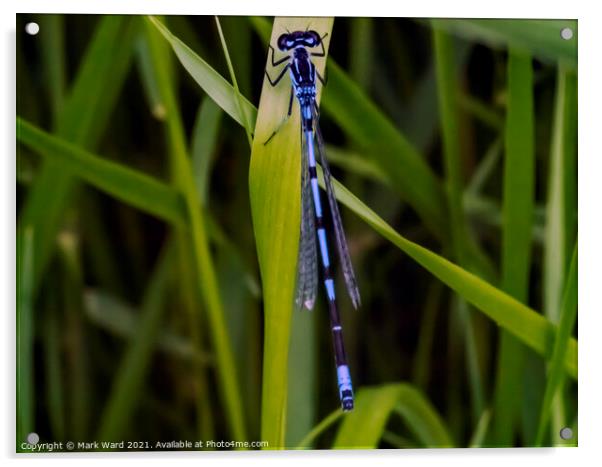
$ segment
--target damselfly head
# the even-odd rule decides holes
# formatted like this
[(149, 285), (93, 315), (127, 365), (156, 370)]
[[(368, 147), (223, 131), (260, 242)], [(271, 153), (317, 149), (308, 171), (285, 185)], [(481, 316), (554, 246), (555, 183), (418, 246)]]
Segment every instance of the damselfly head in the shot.
[(279, 37), (277, 42), (278, 48), (282, 51), (288, 51), (300, 46), (312, 48), (321, 44), (321, 36), (315, 31), (311, 30), (309, 31), (296, 31), (289, 33), (283, 34)]

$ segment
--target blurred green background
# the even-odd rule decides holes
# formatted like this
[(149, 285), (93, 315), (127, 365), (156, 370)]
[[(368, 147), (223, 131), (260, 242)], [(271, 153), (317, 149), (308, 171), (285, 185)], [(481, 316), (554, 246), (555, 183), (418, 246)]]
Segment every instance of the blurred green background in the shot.
[[(21, 14), (17, 16), (17, 450), (28, 432), (36, 431), (43, 441), (222, 439), (270, 441), (269, 447), (400, 447), (577, 445), (576, 295), (577, 179), (577, 21), (443, 20), (380, 18), (335, 18), (330, 40), (321, 122), (333, 175), (361, 201), (346, 200), (342, 213), (362, 297), (362, 310), (355, 312), (345, 297), (341, 301), (347, 351), (357, 397), (356, 411), (342, 416), (338, 400), (327, 313), (322, 299), (312, 313), (293, 313), (281, 323), (262, 313), (269, 283), (262, 286), (256, 242), (271, 240), (251, 214), (249, 163), (255, 116), (262, 88), (272, 18), (220, 17), (223, 43), (214, 16), (162, 17)], [(283, 357), (288, 375), (261, 372)], [(284, 390), (284, 404), (276, 403), (277, 421), (265, 407)], [(269, 323), (285, 339), (275, 347), (269, 345)], [(40, 24), (40, 34), (31, 37), (23, 30), (30, 20)], [(384, 227), (368, 220), (372, 210), (383, 219)], [(569, 441), (558, 436), (564, 426), (574, 431)], [(561, 39), (561, 29), (571, 27), (572, 39)], [(264, 91), (258, 119), (271, 97)], [(323, 19), (307, 20), (312, 29)]]

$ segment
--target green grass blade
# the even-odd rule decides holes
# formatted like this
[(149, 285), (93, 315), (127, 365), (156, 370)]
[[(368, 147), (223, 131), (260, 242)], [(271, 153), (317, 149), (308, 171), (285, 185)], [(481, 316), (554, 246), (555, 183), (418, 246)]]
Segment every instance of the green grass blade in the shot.
[(21, 142), (42, 155), (53, 160), (55, 166), (80, 177), (84, 180), (118, 199), (176, 225), (185, 225), (188, 217), (181, 196), (173, 189), (149, 176), (103, 158), (94, 155), (60, 138), (47, 133), (28, 122), (17, 118), (17, 139)]
[(420, 443), (425, 447), (436, 447), (440, 448), (449, 447), (454, 447), (454, 442), (449, 431), (441, 417), (426, 397), (417, 389), (409, 385), (404, 385), (403, 390), (400, 391), (400, 400), (395, 410), (401, 417)]
[(173, 247), (167, 247), (161, 254), (147, 287), (141, 306), (141, 316), (139, 325), (121, 361), (112, 385), (111, 391), (100, 420), (97, 438), (104, 441), (117, 441), (127, 435), (127, 431), (138, 406), (145, 379), (155, 348), (160, 328), (166, 295), (164, 291), (168, 281), (173, 254)]
[[(130, 63), (137, 20), (126, 16), (107, 16), (102, 19), (86, 52), (74, 83), (64, 103), (56, 125), (58, 134), (69, 141), (88, 148), (94, 148), (107, 125), (109, 115), (114, 106)], [(54, 248), (56, 236), (61, 224), (63, 213), (69, 203), (75, 184), (69, 171), (62, 165), (56, 165), (51, 161), (46, 161), (36, 179), (20, 214), (20, 229), (32, 225), (36, 233), (35, 244), (36, 257), (34, 267), (34, 289), (36, 291)], [(99, 79), (108, 76), (112, 79)]]
[(477, 196), (482, 192), (485, 185), (495, 172), (495, 170), (501, 157), (502, 143), (502, 138), (500, 136), (494, 140), (485, 153), (481, 161), (475, 170), (465, 191), (465, 198), (464, 202), (466, 203), (468, 198), (472, 196)]
[(231, 60), (237, 71), (238, 84), (242, 95), (252, 95), (253, 70), (252, 63), (254, 59), (253, 51), (255, 45), (251, 38), (252, 34), (248, 18), (244, 16), (221, 16), (220, 21), (221, 25), (230, 45), (230, 52)]
[(60, 283), (59, 294), (63, 313), (62, 320), (62, 334), (64, 341), (69, 343), (66, 349), (66, 376), (68, 428), (67, 434), (69, 438), (78, 441), (84, 440), (88, 438), (91, 415), (93, 387), (91, 386), (89, 357), (90, 353), (89, 340), (89, 334), (84, 322), (82, 297), (84, 284), (80, 240), (77, 233), (63, 228), (57, 239), (57, 253), (63, 279)]
[[(169, 44), (160, 38), (159, 34), (147, 25), (144, 38), (149, 48), (149, 72), (157, 83), (157, 88), (160, 98), (170, 110), (167, 121), (170, 173), (173, 184), (181, 191), (189, 190), (187, 179), (182, 177), (182, 158), (182, 151), (181, 147), (185, 145), (181, 117), (176, 108), (174, 94), (176, 86), (172, 55), (168, 50)], [(176, 274), (182, 279), (177, 282), (177, 293), (182, 306), (182, 314), (192, 345), (198, 349), (203, 348), (203, 327), (209, 327), (201, 311), (203, 307), (203, 298), (199, 283), (199, 273), (196, 258), (189, 253), (196, 250), (193, 237), (182, 229), (178, 229), (175, 236), (177, 261)], [(197, 365), (188, 368), (190, 383), (193, 388), (195, 436), (202, 438), (215, 436), (214, 410), (209, 401), (206, 369)]]
[(452, 38), (445, 33), (434, 29), (434, 52), (436, 63), (437, 81), (440, 121), (442, 132), (444, 164), (445, 166), (447, 205), (449, 212), (449, 221), (451, 225), (451, 245), (458, 262), (463, 265), (467, 265), (467, 231), (462, 200), (463, 184), (461, 172), (463, 165), (460, 137), (458, 103), (458, 88), (454, 63), (454, 50)]
[[(85, 291), (84, 300), (84, 307), (86, 315), (90, 322), (99, 328), (105, 330), (112, 335), (128, 341), (136, 339), (141, 330), (148, 327), (147, 320), (151, 318), (151, 314), (147, 313), (140, 317), (138, 312), (131, 306), (118, 298), (103, 291), (93, 289)], [(165, 329), (157, 335), (156, 348), (168, 356), (207, 365), (213, 363), (213, 357), (207, 352), (201, 351), (194, 346), (188, 338)], [(150, 282), (156, 287), (162, 287), (165, 294), (165, 281), (154, 282)], [(142, 304), (146, 303), (149, 299), (143, 299)], [(149, 289), (145, 295), (149, 296), (151, 290)], [(158, 274), (159, 264), (154, 275)], [(157, 291), (157, 303), (160, 298)], [(166, 258), (161, 264), (168, 262)]]
[(415, 353), (412, 376), (413, 385), (421, 389), (426, 390), (430, 377), (432, 357), (432, 351), (437, 322), (443, 291), (441, 283), (437, 281), (430, 285), (425, 303), (423, 307), (419, 338), (418, 339), (418, 347)]
[(576, 211), (577, 163), (577, 76), (561, 67), (557, 75), (557, 86), (548, 182), (548, 196), (546, 210), (545, 243), (544, 257), (545, 265), (543, 269), (544, 279), (544, 312), (548, 318), (554, 322), (558, 322), (562, 297), (562, 292), (571, 254), (570, 250), (576, 235), (577, 215)]
[[(422, 447), (418, 443), (405, 437), (387, 430), (385, 430), (383, 434), (382, 439), (384, 442), (389, 444), (393, 447), (397, 449), (414, 449)], [(385, 445), (383, 448), (387, 448)]]
[[(532, 55), (542, 60), (555, 63), (563, 63), (573, 69), (577, 67), (577, 37), (578, 29), (576, 20), (541, 20), (491, 19), (439, 19), (433, 21), (434, 26), (451, 32), (467, 39), (477, 41), (495, 47), (506, 49), (510, 47)], [(572, 28), (573, 38), (569, 40), (563, 40), (560, 35), (560, 31), (566, 27)]]
[(468, 447), (473, 448), (483, 447), (487, 434), (490, 424), (492, 414), (491, 410), (486, 409), (482, 414), (478, 422), (475, 430), (470, 440)]
[[(338, 182), (335, 183), (338, 200), (354, 212), (376, 231), (403, 251), (465, 299), (503, 328), (509, 331), (528, 346), (544, 357), (550, 356), (553, 337), (557, 327), (541, 315), (502, 291), (475, 275), (431, 251), (402, 237), (381, 218)], [(577, 341), (571, 337), (565, 361), (565, 370), (574, 380), (577, 375), (577, 363), (576, 359)]]
[(58, 321), (61, 319), (59, 311), (49, 307), (45, 316), (43, 329), (44, 349), (44, 368), (47, 380), (47, 396), (46, 400), (49, 420), (52, 434), (55, 439), (64, 439), (66, 427), (66, 416), (63, 374), (63, 364), (61, 361), (61, 339), (62, 323)]
[(64, 19), (62, 15), (56, 14), (51, 14), (47, 15), (43, 15), (40, 19), (41, 26), (39, 36), (39, 43), (42, 51), (41, 59), (43, 64), (44, 74), (48, 81), (48, 87), (50, 106), (55, 126), (61, 113), (65, 95), (66, 81), (66, 63), (64, 37)]
[[(463, 204), (463, 193), (462, 168), (464, 164), (462, 157), (462, 147), (460, 141), (460, 117), (458, 109), (458, 88), (454, 63), (455, 56), (452, 38), (444, 32), (435, 29), (433, 34), (434, 40), (434, 51), (436, 66), (439, 109), (443, 142), (443, 152), (445, 168), (447, 201), (451, 226), (451, 248), (458, 264), (464, 267), (470, 267), (469, 252), (471, 239), (467, 226)], [(484, 406), (483, 384), (478, 361), (478, 354), (475, 341), (473, 320), (470, 310), (461, 299), (455, 306), (465, 332), (465, 340), (468, 374), (471, 391), (473, 415), (475, 419), (482, 413)]]
[(34, 232), (30, 227), (17, 234), (17, 357), (16, 368), (17, 372), (16, 403), (17, 423), (16, 442), (18, 451), (21, 443), (25, 441), (28, 433), (35, 431), (35, 403), (34, 380), (34, 334), (33, 291), (34, 237)]
[[(241, 317), (240, 310), (249, 308), (250, 304), (259, 294), (259, 287), (254, 273), (250, 273), (240, 251), (240, 246), (227, 238), (215, 222), (207, 226), (213, 228), (210, 232), (216, 248), (216, 266), (228, 329), (232, 337), (233, 349), (236, 360), (242, 368), (241, 375), (241, 383), (246, 389), (243, 395), (249, 418), (256, 420), (260, 417), (257, 402), (260, 396), (259, 369), (260, 355), (259, 322), (257, 313), (245, 313)], [(191, 147), (195, 184), (202, 207), (210, 206), (209, 201), (211, 174), (223, 112), (210, 97), (205, 96), (200, 105), (193, 131)], [(199, 412), (202, 421), (206, 420), (213, 404), (206, 394), (199, 394)], [(200, 388), (202, 384), (203, 375), (199, 372)], [(207, 432), (207, 428), (200, 431)]]
[(322, 108), (357, 144), (361, 151), (375, 161), (380, 167), (394, 182), (393, 187), (418, 213), (437, 238), (446, 238), (446, 214), (442, 188), (439, 181), (427, 164), (425, 160), (393, 124), (376, 106), (356, 83), (350, 79), (336, 63), (330, 62), (328, 67), (329, 81)]
[[(529, 278), (531, 263), (532, 230), (533, 226), (535, 186), (535, 165), (533, 75), (531, 57), (511, 49), (509, 53), (508, 68), (508, 106), (505, 129), (505, 148), (502, 245), (502, 277), (501, 288), (521, 302), (528, 303)], [(522, 392), (524, 347), (518, 340), (507, 332), (502, 332), (500, 337), (494, 403), (494, 420), (493, 433), (496, 445), (505, 446), (512, 445), (520, 407), (520, 399), (516, 397), (517, 392)]]
[(243, 109), (244, 102), (243, 101), (243, 97), (240, 92), (236, 76), (228, 50), (225, 38), (220, 24), (219, 17), (215, 16), (215, 19), (224, 53), (235, 92), (236, 101), (238, 114), (242, 116), (242, 125), (245, 130), (249, 146), (252, 147), (252, 125), (251, 127)]
[(494, 130), (502, 130), (504, 123), (503, 117), (493, 110), (484, 102), (475, 97), (465, 93), (461, 93), (458, 99), (458, 103), (462, 109), (474, 116), (477, 119)]
[(442, 420), (430, 403), (418, 390), (408, 384), (401, 383), (381, 386), (361, 388), (357, 393), (354, 411), (345, 416), (336, 436), (333, 447), (340, 449), (371, 449), (376, 448), (383, 435), (387, 421), (393, 412), (400, 415), (408, 427), (425, 447), (453, 447), (453, 443)]
[(144, 35), (140, 34), (136, 40), (136, 61), (140, 77), (145, 93), (146, 99), (152, 114), (157, 120), (164, 121), (166, 114), (166, 110), (160, 94), (156, 77), (152, 70), (152, 64), (148, 42), (144, 39)]
[[(558, 323), (562, 300), (562, 294), (569, 265), (570, 250), (576, 239), (577, 221), (577, 74), (564, 66), (559, 66), (557, 74), (556, 92), (548, 181), (548, 189), (544, 235), (543, 300), (543, 312), (552, 322)], [(552, 430), (558, 431), (566, 425), (562, 400), (557, 398), (553, 403)]]
[[(299, 115), (296, 111), (267, 146), (263, 144), (278, 125), (286, 114), (290, 90), (286, 83), (273, 88), (264, 80), (257, 121), (250, 165), (249, 183), (253, 222), (263, 289), (265, 323), (264, 328), (264, 355), (262, 397), (261, 439), (268, 441), (271, 449), (284, 447), (285, 441), (287, 391), (288, 357), (291, 317), (293, 307), (300, 222), (300, 152)], [(309, 22), (323, 34), (332, 30), (332, 19), (322, 18), (277, 18), (274, 23), (271, 40), (274, 44), (278, 36), (287, 29), (292, 31), (305, 28)], [(323, 72), (324, 60), (316, 60), (319, 71)], [(326, 49), (330, 41), (326, 40)]]
[(345, 416), (340, 426), (333, 444), (333, 448), (342, 449), (373, 449), (377, 447), (389, 418), (400, 400), (399, 387), (395, 385), (389, 385), (375, 388), (365, 387), (358, 390), (355, 395), (354, 410)]
[(242, 114), (239, 110), (239, 100), (236, 92), (232, 86), (218, 73), (213, 68), (197, 55), (186, 45), (171, 33), (166, 26), (154, 17), (149, 17), (150, 21), (161, 33), (170, 44), (174, 52), (183, 66), (204, 91), (229, 115), (242, 126), (245, 127), (245, 121), (250, 128), (254, 126), (257, 112), (254, 106), (244, 97), (240, 96), (240, 105), (242, 108)]
[(191, 152), (195, 182), (196, 188), (199, 194), (199, 201), (203, 207), (207, 205), (209, 189), (209, 181), (213, 162), (213, 158), (217, 139), (221, 124), (223, 112), (210, 98), (206, 97), (202, 101), (198, 111), (192, 134), (191, 148)]
[(319, 423), (300, 441), (296, 447), (296, 449), (304, 449), (311, 448), (314, 440), (318, 437), (341, 418), (346, 414), (340, 409), (336, 409), (327, 416)]
[(564, 363), (566, 359), (569, 340), (577, 318), (578, 283), (577, 279), (578, 273), (577, 262), (578, 264), (577, 244), (575, 246), (564, 292), (558, 329), (554, 342), (553, 351), (549, 363), (546, 386), (540, 414), (539, 422), (535, 444), (537, 446), (542, 446), (548, 422), (550, 419), (553, 399), (558, 393), (564, 377)]
[[(21, 118), (17, 118), (17, 140), (45, 157), (56, 159), (62, 167), (72, 171), (74, 175), (79, 177), (101, 191), (145, 212), (164, 220), (176, 226), (186, 226), (188, 221), (188, 214), (182, 197), (177, 191), (152, 177), (122, 165), (92, 154), (62, 139), (47, 133)], [(212, 218), (208, 216), (207, 220), (209, 232), (213, 239), (219, 244), (231, 244), (222, 231)], [(248, 276), (247, 281), (250, 289), (253, 294), (256, 288), (252, 277)]]
[(522, 302), (527, 302), (529, 285), (529, 272), (531, 260), (531, 234), (534, 213), (535, 165), (533, 74), (530, 56), (510, 50), (508, 68), (508, 106), (505, 130), (505, 153), (503, 207), (503, 222), (502, 281), (501, 285), (504, 290)]
[(299, 312), (292, 315), (288, 371), (289, 379), (295, 383), (289, 385), (288, 392), (286, 439), (286, 447), (298, 445), (300, 439), (309, 432), (314, 424), (317, 410), (318, 390), (316, 367), (318, 359), (317, 351), (318, 345), (318, 339), (316, 331), (316, 313), (307, 313)]
[(162, 48), (163, 43), (156, 28), (159, 21), (150, 17), (145, 24), (146, 37), (149, 42), (154, 70), (162, 97), (167, 109), (166, 127), (174, 180), (184, 197), (189, 218), (192, 240), (194, 264), (196, 269), (197, 285), (205, 306), (213, 345), (215, 351), (220, 387), (220, 394), (226, 410), (230, 433), (237, 440), (246, 440), (246, 430), (242, 402), (231, 342), (226, 325), (224, 311), (211, 252), (209, 246), (205, 220), (203, 219), (204, 209), (199, 209), (198, 200), (199, 196), (195, 186), (191, 161), (187, 153), (185, 134), (175, 97), (169, 69), (165, 67), (165, 54)]
[(358, 17), (353, 19), (351, 23), (351, 37), (354, 39), (349, 48), (349, 64), (350, 76), (367, 92), (370, 88), (373, 77), (372, 75), (374, 68), (375, 54), (374, 39), (375, 19), (367, 17), (363, 18)]

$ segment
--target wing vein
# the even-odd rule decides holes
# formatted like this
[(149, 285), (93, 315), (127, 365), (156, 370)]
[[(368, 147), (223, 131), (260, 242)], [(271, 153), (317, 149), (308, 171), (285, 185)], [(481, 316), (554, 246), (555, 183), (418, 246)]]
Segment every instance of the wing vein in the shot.
[(315, 132), (317, 143), (317, 148), (324, 177), (325, 186), (331, 212), (338, 254), (342, 269), (347, 290), (353, 305), (356, 309), (361, 305), (361, 301), (358, 287), (350, 256), (337, 201), (331, 179), (331, 175), (325, 155), (324, 144), (318, 121), (319, 117), (317, 109), (313, 107), (312, 111), (314, 120)]

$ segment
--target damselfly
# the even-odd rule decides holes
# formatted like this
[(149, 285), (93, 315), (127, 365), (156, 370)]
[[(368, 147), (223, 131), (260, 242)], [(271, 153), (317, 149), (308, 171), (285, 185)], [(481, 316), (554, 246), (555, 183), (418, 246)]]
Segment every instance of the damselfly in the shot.
[[(274, 80), (265, 72), (271, 86), (277, 86), (288, 70), (291, 78), (291, 90), (288, 111), (283, 123), (291, 116), (294, 95), (299, 103), (301, 118), (302, 162), (301, 191), (301, 228), (298, 263), (296, 303), (299, 308), (313, 309), (317, 293), (318, 275), (316, 239), (319, 245), (325, 290), (327, 295), (340, 399), (343, 410), (347, 411), (353, 409), (353, 389), (344, 347), (342, 328), (337, 304), (317, 175), (316, 164), (316, 152), (318, 155), (322, 169), (338, 254), (348, 293), (355, 308), (360, 306), (360, 297), (332, 184), (330, 172), (324, 153), (324, 145), (319, 125), (319, 111), (316, 101), (317, 78), (324, 86), (324, 80), (312, 62), (311, 57), (325, 57), (324, 39), (327, 34), (321, 37), (315, 30), (287, 32), (278, 38), (277, 45), (280, 51), (289, 53), (276, 61), (274, 48), (270, 45), (271, 61), (273, 68), (287, 62)], [(277, 132), (278, 127), (265, 143), (266, 145)], [(309, 49), (320, 50), (313, 53)]]

